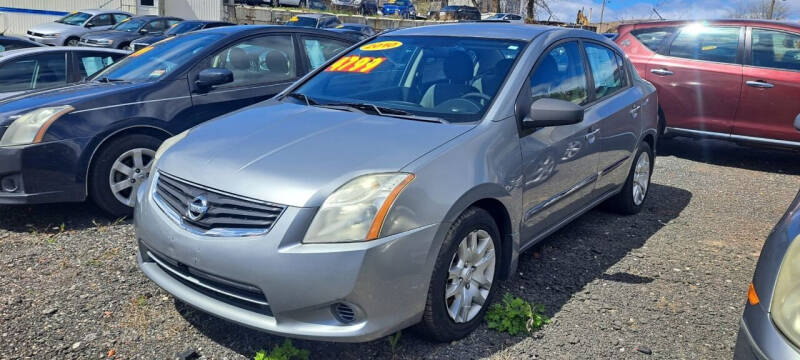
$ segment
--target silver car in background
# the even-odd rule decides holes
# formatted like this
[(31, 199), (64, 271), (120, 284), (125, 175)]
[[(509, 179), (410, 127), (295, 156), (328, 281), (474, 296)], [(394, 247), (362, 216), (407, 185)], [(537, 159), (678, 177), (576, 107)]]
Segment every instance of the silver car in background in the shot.
[(367, 342), (411, 325), (432, 340), (449, 341), (464, 337), (479, 325), (501, 282), (513, 274), (520, 253), (603, 201), (624, 214), (635, 214), (644, 206), (653, 166), (658, 106), (654, 88), (639, 77), (616, 45), (600, 35), (581, 30), (505, 24), (463, 23), (402, 29), (378, 36), (339, 55), (271, 100), (213, 120), (167, 140), (156, 153), (149, 179), (139, 188), (135, 217), (139, 267), (148, 277), (171, 294), (196, 308), (253, 328), (285, 336), (332, 341)]
[(27, 38), (36, 42), (52, 46), (77, 46), (81, 36), (90, 32), (103, 30), (107, 30), (116, 24), (124, 21), (133, 16), (132, 14), (118, 10), (90, 9), (71, 13), (56, 21), (38, 25), (31, 27), (27, 32)]

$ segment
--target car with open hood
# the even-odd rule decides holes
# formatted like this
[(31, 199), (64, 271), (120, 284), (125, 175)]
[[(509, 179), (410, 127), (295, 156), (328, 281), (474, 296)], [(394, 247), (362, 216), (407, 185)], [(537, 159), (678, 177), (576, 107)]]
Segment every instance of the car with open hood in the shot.
[(246, 326), (285, 336), (331, 341), (369, 341), (413, 325), (424, 335), (440, 342), (463, 338), (479, 325), (504, 279), (512, 277), (520, 253), (603, 201), (623, 214), (634, 214), (645, 207), (656, 148), (657, 100), (654, 88), (638, 76), (619, 48), (607, 38), (585, 30), (509, 24), (464, 23), (400, 29), (366, 40), (327, 62), (272, 99), (212, 120), (166, 140), (154, 155), (150, 176), (139, 189), (134, 215), (139, 267), (152, 281), (188, 305)]
[(124, 21), (107, 30), (89, 33), (81, 37), (79, 42), (79, 46), (116, 48), (121, 49), (132, 50), (131, 42), (146, 36), (157, 36), (161, 35), (171, 27), (176, 24), (182, 21), (182, 19), (173, 17), (163, 17), (147, 15), (131, 18)]
[(163, 140), (214, 117), (270, 98), (312, 69), (356, 41), (329, 31), (279, 26), (229, 26), (184, 34), (142, 49), (94, 75), (87, 81), (73, 85), (18, 95), (0, 101), (0, 184), (0, 204), (24, 204), (91, 200), (114, 217), (130, 215), (135, 202), (136, 190), (147, 176), (157, 149)]

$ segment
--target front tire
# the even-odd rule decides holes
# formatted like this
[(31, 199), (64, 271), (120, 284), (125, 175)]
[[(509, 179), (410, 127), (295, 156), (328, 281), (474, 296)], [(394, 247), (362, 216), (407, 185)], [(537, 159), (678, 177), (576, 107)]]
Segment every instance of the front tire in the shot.
[(79, 46), (79, 38), (73, 37), (71, 37), (66, 40), (64, 45), (67, 46)]
[(636, 214), (640, 212), (644, 204), (650, 187), (650, 183), (654, 161), (653, 151), (648, 143), (643, 141), (639, 146), (627, 178), (625, 183), (620, 193), (609, 199), (607, 203), (612, 210), (621, 214), (628, 215)]
[(500, 233), (492, 216), (485, 210), (471, 206), (454, 221), (447, 234), (437, 257), (430, 283), (422, 320), (415, 328), (422, 336), (435, 341), (446, 342), (461, 339), (476, 329), (480, 324), (498, 288), (498, 274), (503, 262), (498, 257), (501, 252)]
[(113, 140), (97, 152), (90, 173), (90, 197), (95, 204), (109, 214), (115, 217), (126, 217), (131, 215), (136, 201), (136, 192), (149, 175), (155, 152), (163, 140), (147, 135), (135, 134)]

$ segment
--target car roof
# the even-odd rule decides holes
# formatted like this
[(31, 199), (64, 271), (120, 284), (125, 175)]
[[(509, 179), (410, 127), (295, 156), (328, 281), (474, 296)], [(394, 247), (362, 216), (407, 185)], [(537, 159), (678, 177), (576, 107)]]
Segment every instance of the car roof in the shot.
[(734, 25), (746, 26), (749, 25), (761, 25), (783, 27), (788, 27), (800, 29), (800, 24), (784, 21), (767, 20), (747, 19), (715, 19), (711, 20), (677, 20), (655, 21), (648, 21), (633, 23), (624, 25), (633, 25), (639, 28), (649, 27), (670, 26), (678, 26), (686, 24), (699, 23)]
[[(214, 28), (201, 30), (202, 33), (217, 33), (227, 35), (242, 33), (245, 34), (253, 33), (276, 32), (286, 32), (301, 33), (299, 32), (318, 34), (332, 34), (339, 37), (347, 37), (329, 29), (319, 29), (308, 27), (299, 27), (276, 25), (232, 25), (234, 26), (216, 27)], [(177, 36), (185, 36), (192, 33), (185, 33)]]
[(132, 15), (128, 12), (114, 9), (83, 9), (85, 10), (80, 10), (76, 12), (81, 12), (93, 15), (108, 13), (122, 13)]
[(299, 17), (316, 18), (320, 18), (325, 17), (334, 16), (333, 14), (315, 13), (305, 13), (296, 15), (294, 15)]
[(393, 31), (387, 34), (396, 35), (410, 35), (414, 36), (418, 35), (437, 36), (458, 36), (480, 38), (492, 38), (511, 39), (529, 41), (542, 33), (556, 29), (556, 27), (533, 25), (529, 25), (502, 23), (470, 22), (466, 23), (459, 23), (432, 25), (402, 29)]
[(46, 47), (37, 47), (18, 49), (0, 52), (0, 61), (15, 57), (43, 53), (61, 51), (91, 51), (96, 52), (96, 51), (119, 54), (126, 54), (130, 53), (129, 51), (107, 48), (72, 47), (61, 46), (52, 47), (48, 46)]

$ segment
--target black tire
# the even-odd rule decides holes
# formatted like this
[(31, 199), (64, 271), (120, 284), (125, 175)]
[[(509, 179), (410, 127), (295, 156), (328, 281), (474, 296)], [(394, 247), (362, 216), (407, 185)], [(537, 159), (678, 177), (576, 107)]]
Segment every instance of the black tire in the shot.
[[(615, 212), (625, 215), (633, 215), (639, 213), (646, 202), (650, 187), (650, 180), (652, 176), (652, 171), (654, 163), (654, 154), (649, 144), (643, 141), (639, 146), (628, 174), (625, 184), (620, 192), (607, 200), (606, 204), (609, 209)], [(647, 177), (647, 186), (642, 200), (638, 205), (634, 200), (634, 177), (637, 164), (642, 154), (646, 154), (649, 158), (649, 173)]]
[[(435, 263), (428, 291), (425, 308), (421, 322), (415, 326), (414, 330), (424, 337), (433, 341), (446, 342), (457, 340), (465, 337), (479, 326), (499, 287), (499, 274), (502, 267), (500, 233), (492, 216), (485, 210), (475, 207), (470, 207), (453, 222), (443, 242)], [(450, 264), (462, 240), (474, 230), (484, 230), (491, 236), (495, 251), (495, 266), (493, 278), (489, 293), (480, 311), (472, 320), (458, 324), (449, 316), (445, 299), (445, 290)]]
[(80, 39), (76, 37), (69, 37), (69, 38), (65, 40), (64, 46), (78, 46), (78, 43)]
[(95, 155), (94, 159), (91, 165), (89, 176), (89, 195), (92, 201), (101, 209), (116, 218), (125, 217), (132, 215), (133, 207), (127, 206), (117, 199), (112, 191), (108, 178), (112, 175), (112, 167), (117, 159), (125, 153), (133, 149), (148, 149), (155, 152), (163, 140), (152, 136), (141, 134), (134, 134), (112, 140), (102, 146)]
[(131, 44), (126, 42), (127, 43), (123, 43), (118, 46), (118, 49), (122, 50), (126, 50), (126, 48)]

